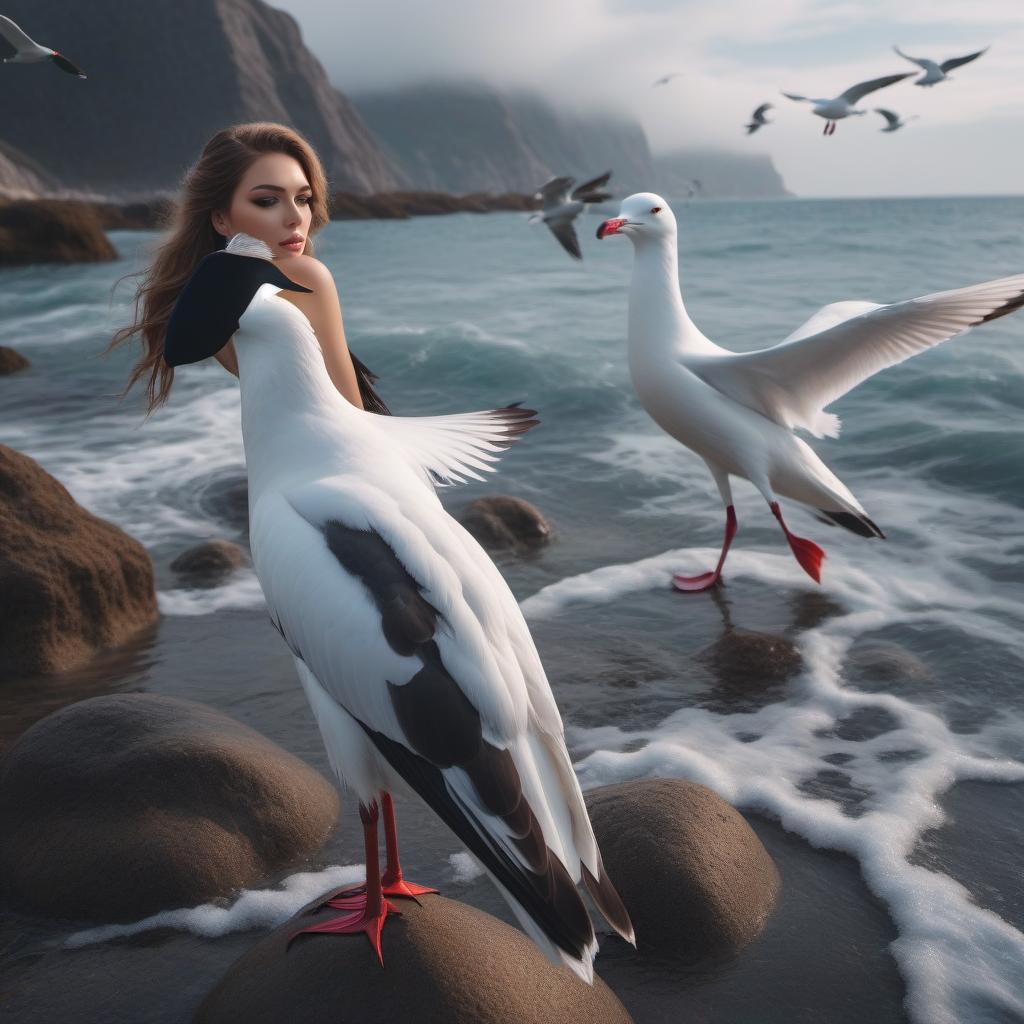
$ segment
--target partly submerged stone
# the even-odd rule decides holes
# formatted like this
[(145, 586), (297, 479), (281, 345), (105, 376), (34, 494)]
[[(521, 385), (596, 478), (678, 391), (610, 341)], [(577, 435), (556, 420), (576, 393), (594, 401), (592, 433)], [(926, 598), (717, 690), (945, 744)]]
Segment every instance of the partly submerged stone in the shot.
[(336, 825), (339, 808), (337, 791), (320, 773), (255, 731), (216, 710), (195, 702), (148, 694), (124, 694), (98, 697), (70, 705), (34, 724), (14, 744), (0, 765), (0, 886), (16, 908), (36, 913), (109, 922), (136, 920), (165, 909), (197, 905), (259, 883), (316, 852)]
[(27, 368), (31, 365), (30, 360), (15, 349), (5, 346), (0, 346), (0, 376), (6, 376)]
[(209, 585), (218, 583), (235, 571), (246, 564), (245, 555), (239, 546), (227, 540), (216, 539), (193, 546), (180, 554), (172, 561), (170, 568), (183, 578), (184, 582), (195, 585)]
[(484, 547), (492, 550), (519, 547), (540, 547), (550, 542), (552, 534), (550, 524), (536, 507), (522, 499), (510, 496), (496, 495), (479, 498), (470, 503), (462, 514), (461, 523)]
[(117, 259), (117, 253), (106, 234), (99, 216), (90, 205), (68, 200), (46, 199), (28, 199), (0, 203), (0, 265), (21, 265), (48, 262), (66, 263), (111, 261)]
[(524, 933), (472, 907), (437, 896), (425, 896), (419, 904), (407, 898), (394, 901), (401, 914), (388, 916), (382, 933), (383, 969), (364, 935), (306, 934), (288, 946), (288, 938), (308, 924), (340, 912), (312, 904), (243, 954), (209, 995), (194, 1017), (195, 1024), (268, 1024), (292, 1020), (308, 1024), (629, 1024), (631, 1019), (613, 992), (596, 976), (590, 987), (567, 967), (553, 965)]
[(741, 814), (707, 787), (679, 779), (653, 779), (600, 787), (585, 795), (606, 868), (630, 914), (634, 926), (639, 953), (672, 953), (690, 961), (735, 953), (761, 933), (775, 905), (780, 887), (780, 875), (764, 846)]

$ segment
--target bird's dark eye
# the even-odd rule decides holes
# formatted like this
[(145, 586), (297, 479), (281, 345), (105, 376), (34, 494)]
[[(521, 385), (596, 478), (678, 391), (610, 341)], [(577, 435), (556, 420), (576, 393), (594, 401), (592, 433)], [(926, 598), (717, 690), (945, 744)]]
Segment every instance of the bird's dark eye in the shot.
[(662, 208), (656, 206), (651, 209), (651, 214), (656, 214), (660, 213)]

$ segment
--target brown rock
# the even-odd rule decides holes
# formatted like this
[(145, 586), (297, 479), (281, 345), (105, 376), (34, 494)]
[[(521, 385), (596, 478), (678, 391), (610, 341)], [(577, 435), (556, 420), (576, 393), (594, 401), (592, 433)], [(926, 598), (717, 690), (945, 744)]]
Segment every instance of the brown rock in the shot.
[(117, 527), (81, 509), (64, 487), (29, 457), (0, 444), (0, 680), (68, 669), (88, 659), (95, 651), (120, 644), (158, 617), (151, 560), (140, 544)]
[(566, 967), (553, 965), (523, 933), (474, 908), (437, 896), (426, 896), (420, 905), (409, 899), (396, 900), (401, 917), (388, 917), (382, 934), (383, 970), (364, 936), (309, 935), (299, 938), (286, 950), (287, 939), (304, 925), (339, 912), (306, 908), (239, 959), (200, 1006), (193, 1024), (223, 1024), (301, 1021), (305, 1024), (548, 1024), (629, 1024), (631, 1019), (615, 995), (598, 977), (590, 987)]
[(713, 672), (719, 685), (732, 690), (751, 690), (783, 683), (803, 670), (803, 661), (796, 643), (785, 636), (740, 629), (730, 628), (717, 640), (700, 651), (698, 656)]
[(31, 365), (29, 360), (15, 349), (8, 347), (0, 346), (0, 376), (11, 374), (23, 369), (27, 368)]
[(761, 932), (775, 904), (780, 886), (780, 875), (762, 843), (738, 811), (704, 786), (677, 779), (654, 779), (603, 787), (587, 793), (587, 804), (606, 867), (633, 920), (639, 953), (672, 953), (689, 960), (735, 953)]
[(171, 563), (170, 568), (193, 584), (210, 584), (217, 583), (245, 564), (246, 560), (241, 548), (237, 545), (225, 540), (218, 539), (196, 545), (183, 552)]
[(97, 214), (90, 205), (72, 201), (40, 199), (13, 201), (0, 206), (0, 265), (20, 265), (47, 262), (63, 263), (112, 261), (117, 258), (117, 253), (107, 237)]
[(533, 505), (516, 497), (496, 495), (479, 498), (468, 505), (461, 518), (462, 525), (486, 548), (495, 549), (514, 547), (540, 547), (550, 542), (552, 534), (551, 528), (541, 512)]
[(69, 705), (35, 724), (17, 740), (0, 765), (0, 883), (14, 906), (31, 912), (108, 921), (132, 921), (164, 909), (196, 905), (263, 881), (318, 849), (337, 822), (338, 798), (335, 789), (311, 767), (246, 726), (202, 704), (149, 694), (122, 694), (94, 698)]

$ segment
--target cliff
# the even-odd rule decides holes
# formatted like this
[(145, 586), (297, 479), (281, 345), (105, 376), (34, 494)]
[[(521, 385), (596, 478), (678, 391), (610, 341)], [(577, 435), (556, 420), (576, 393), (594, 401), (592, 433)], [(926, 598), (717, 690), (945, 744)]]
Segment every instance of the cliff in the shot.
[(0, 184), (24, 194), (32, 165), (40, 165), (63, 189), (125, 199), (173, 190), (206, 141), (219, 129), (239, 121), (270, 120), (290, 124), (309, 138), (322, 157), (333, 188), (363, 193), (402, 187), (403, 178), (373, 138), (348, 99), (331, 86), (321, 65), (305, 46), (294, 18), (258, 0), (48, 0), (8, 0), (3, 11), (39, 42), (66, 53), (89, 77), (83, 82), (48, 64), (4, 66), (4, 108), (3, 141), (22, 155), (13, 161), (0, 151)]
[(655, 189), (669, 198), (684, 197), (692, 194), (704, 198), (776, 198), (791, 195), (769, 156), (709, 150), (695, 150), (656, 155), (654, 162), (657, 185)]

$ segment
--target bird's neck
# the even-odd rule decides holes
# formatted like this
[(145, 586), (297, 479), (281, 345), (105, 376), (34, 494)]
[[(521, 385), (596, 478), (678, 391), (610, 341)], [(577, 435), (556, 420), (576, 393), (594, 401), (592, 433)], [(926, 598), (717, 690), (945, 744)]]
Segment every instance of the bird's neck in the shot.
[(678, 258), (674, 239), (636, 239), (634, 267), (629, 297), (629, 337), (631, 349), (677, 353), (703, 350), (710, 344), (689, 317), (682, 298), (678, 275)]

